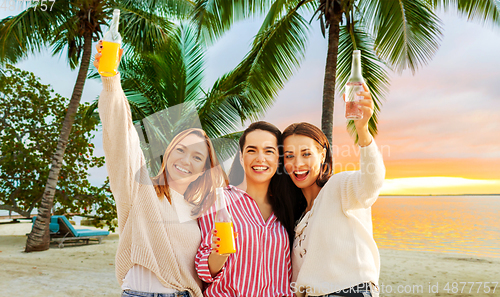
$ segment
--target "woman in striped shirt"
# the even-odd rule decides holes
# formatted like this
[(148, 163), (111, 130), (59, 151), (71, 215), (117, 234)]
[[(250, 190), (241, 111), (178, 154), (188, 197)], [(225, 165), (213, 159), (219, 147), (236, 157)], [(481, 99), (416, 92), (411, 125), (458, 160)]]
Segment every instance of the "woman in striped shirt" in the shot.
[(200, 228), (202, 235), (202, 242), (196, 258), (196, 269), (199, 276), (207, 285), (204, 291), (204, 296), (293, 296), (290, 286), (291, 272), (290, 245), (289, 234), (293, 234), (293, 208), (291, 200), (278, 191), (283, 175), (275, 174), (280, 163), (280, 150), (279, 141), (281, 133), (274, 125), (262, 121), (251, 124), (244, 132), (239, 142), (241, 156), (239, 159), (245, 171), (245, 182), (238, 187), (230, 186), (225, 189), (225, 195), (228, 206), (228, 210), (232, 216), (235, 232), (239, 234), (236, 239), (236, 253), (220, 255), (217, 250), (217, 232), (214, 228), (215, 206), (204, 216), (199, 219)]

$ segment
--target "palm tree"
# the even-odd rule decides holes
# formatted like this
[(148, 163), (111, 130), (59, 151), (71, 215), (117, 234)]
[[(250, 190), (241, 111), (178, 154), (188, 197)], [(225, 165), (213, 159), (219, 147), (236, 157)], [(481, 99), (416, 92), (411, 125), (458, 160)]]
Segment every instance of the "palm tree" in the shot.
[[(141, 120), (178, 105), (191, 106), (188, 110), (196, 110), (196, 115), (202, 127), (209, 137), (213, 138), (221, 161), (233, 156), (237, 146), (235, 141), (223, 140), (228, 138), (235, 140), (239, 139), (238, 125), (249, 119), (254, 120), (260, 117), (267, 108), (271, 106), (278, 92), (293, 72), (294, 68), (304, 56), (305, 45), (297, 46), (297, 42), (292, 36), (304, 34), (300, 31), (289, 34), (302, 27), (299, 18), (296, 22), (287, 21), (279, 23), (256, 36), (253, 47), (237, 67), (217, 80), (210, 89), (204, 90), (202, 86), (204, 74), (205, 46), (198, 41), (197, 31), (192, 25), (182, 23), (174, 29), (172, 35), (159, 53), (139, 56), (125, 54), (120, 65), (122, 85), (131, 107), (132, 119), (136, 124), (145, 125)], [(176, 117), (175, 123), (169, 123), (170, 135), (165, 135), (167, 129), (156, 131), (155, 136), (162, 135), (163, 139), (157, 144), (164, 149), (177, 131), (171, 128), (183, 124), (189, 117)], [(160, 162), (155, 159), (154, 153), (149, 158), (152, 173), (158, 172)], [(87, 114), (96, 116), (97, 100), (87, 109)], [(161, 127), (166, 118), (163, 118), (154, 124)], [(99, 78), (99, 74), (94, 70), (91, 78)], [(280, 53), (280, 60), (273, 57), (273, 53)]]
[[(370, 133), (376, 134), (377, 115), (380, 109), (380, 102), (388, 90), (389, 80), (384, 65), (400, 73), (407, 68), (413, 73), (421, 66), (429, 62), (437, 51), (442, 34), (441, 21), (435, 12), (439, 9), (456, 9), (458, 13), (468, 19), (500, 25), (500, 9), (496, 0), (321, 0), (233, 1), (219, 1), (197, 0), (195, 19), (202, 35), (208, 42), (223, 34), (235, 21), (255, 15), (266, 15), (260, 30), (265, 30), (276, 22), (282, 21), (290, 14), (295, 14), (300, 11), (301, 15), (313, 13), (318, 18), (323, 35), (327, 35), (328, 43), (323, 92), (322, 121), (322, 129), (331, 143), (332, 139), (334, 100), (336, 88), (341, 94), (350, 72), (351, 55), (353, 48), (362, 50), (363, 75), (375, 100), (375, 112), (369, 124)], [(355, 132), (352, 120), (348, 126), (352, 134)], [(299, 36), (300, 42), (305, 42), (307, 36)]]
[(0, 65), (7, 62), (14, 63), (24, 58), (30, 53), (39, 52), (46, 48), (51, 48), (54, 55), (60, 53), (66, 52), (69, 65), (73, 69), (79, 68), (77, 78), (61, 130), (41, 204), (38, 209), (38, 215), (33, 228), (27, 239), (25, 252), (46, 250), (49, 246), (49, 221), (55, 192), (64, 153), (79, 104), (90, 64), (93, 43), (102, 37), (101, 27), (108, 23), (112, 14), (112, 9), (118, 8), (122, 11), (121, 23), (123, 42), (129, 45), (129, 50), (139, 52), (153, 52), (167, 41), (168, 32), (173, 25), (164, 16), (176, 12), (178, 17), (186, 16), (191, 6), (188, 1), (167, 1), (159, 3), (154, 6), (147, 3), (128, 0), (119, 1), (95, 0), (56, 0), (49, 11), (42, 11), (43, 7), (36, 2), (14, 17), (8, 17), (0, 21)]

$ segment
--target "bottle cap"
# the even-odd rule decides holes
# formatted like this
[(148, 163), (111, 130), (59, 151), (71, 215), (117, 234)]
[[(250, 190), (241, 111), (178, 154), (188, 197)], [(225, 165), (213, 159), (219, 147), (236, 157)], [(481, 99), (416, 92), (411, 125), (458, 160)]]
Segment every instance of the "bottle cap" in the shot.
[(361, 51), (359, 50), (354, 50), (353, 53), (353, 55), (360, 55), (361, 53)]
[(120, 14), (120, 10), (118, 9), (114, 9), (113, 11), (113, 15), (119, 15)]

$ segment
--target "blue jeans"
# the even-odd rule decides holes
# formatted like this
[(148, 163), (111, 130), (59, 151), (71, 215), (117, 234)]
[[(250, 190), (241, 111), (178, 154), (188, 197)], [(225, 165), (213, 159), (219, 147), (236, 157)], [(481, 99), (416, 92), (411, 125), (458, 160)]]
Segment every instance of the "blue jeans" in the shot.
[(157, 293), (143, 292), (128, 290), (124, 290), (126, 291), (123, 291), (121, 296), (124, 297), (189, 297), (191, 296), (189, 292), (187, 291), (180, 292), (174, 293)]

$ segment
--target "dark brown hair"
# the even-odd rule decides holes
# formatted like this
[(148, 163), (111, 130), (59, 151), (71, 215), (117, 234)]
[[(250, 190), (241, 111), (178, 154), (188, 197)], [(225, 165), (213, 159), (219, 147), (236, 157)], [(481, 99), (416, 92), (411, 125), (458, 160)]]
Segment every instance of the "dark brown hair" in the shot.
[(305, 122), (295, 123), (288, 126), (284, 131), (281, 136), (282, 142), (288, 137), (292, 135), (300, 135), (305, 136), (311, 138), (316, 141), (318, 145), (326, 150), (325, 161), (321, 165), (320, 173), (315, 183), (322, 188), (326, 182), (327, 182), (333, 173), (332, 156), (330, 145), (324, 133), (317, 127), (309, 123)]
[(205, 172), (189, 185), (184, 194), (184, 199), (191, 204), (195, 205), (192, 211), (192, 216), (197, 216), (207, 210), (212, 205), (215, 200), (215, 188), (220, 187), (225, 187), (228, 183), (227, 178), (219, 163), (210, 139), (202, 129), (192, 128), (183, 131), (176, 135), (170, 143), (164, 153), (161, 167), (157, 176), (151, 178), (157, 195), (161, 200), (165, 196), (171, 204), (171, 196), (167, 179), (167, 172), (166, 167), (168, 158), (175, 147), (187, 136), (193, 134), (205, 140), (209, 154), (204, 167)]

